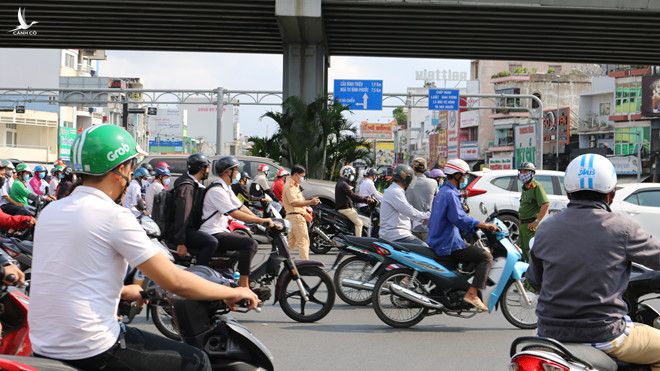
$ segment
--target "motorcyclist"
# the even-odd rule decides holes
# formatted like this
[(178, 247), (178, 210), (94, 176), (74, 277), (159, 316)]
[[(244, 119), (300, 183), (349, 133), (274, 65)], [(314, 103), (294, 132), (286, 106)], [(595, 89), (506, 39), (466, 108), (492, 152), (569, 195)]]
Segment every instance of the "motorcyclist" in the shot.
[(288, 176), (290, 175), (288, 171), (284, 168), (282, 168), (278, 170), (275, 181), (272, 188), (273, 192), (277, 198), (278, 200), (282, 200), (282, 195), (284, 187), (286, 181)]
[(43, 179), (46, 177), (47, 172), (46, 168), (41, 165), (37, 165), (34, 169), (33, 177), (30, 179), (29, 184), (32, 192), (40, 196), (46, 195), (46, 191), (49, 184)]
[(525, 275), (532, 286), (540, 289), (536, 312), (538, 316), (538, 335), (564, 342), (587, 343), (624, 362), (651, 365), (654, 371), (660, 370), (660, 330), (634, 322), (627, 316), (628, 306), (622, 297), (630, 278), (631, 262), (635, 262), (660, 271), (660, 241), (641, 228), (635, 221), (623, 215), (612, 212), (609, 206), (615, 197), (617, 178), (615, 168), (607, 158), (596, 154), (586, 154), (574, 158), (565, 171), (564, 185), (570, 202), (564, 211), (545, 221), (538, 229), (530, 256), (530, 266)]
[(258, 171), (250, 187), (250, 194), (255, 197), (263, 198), (270, 197), (271, 200), (279, 202), (279, 198), (275, 195), (270, 186), (268, 179), (268, 172), (270, 168), (267, 164), (260, 164), (257, 169)]
[(2, 183), (0, 186), (0, 210), (9, 215), (25, 215), (30, 216), (31, 214), (24, 206), (23, 204), (11, 198), (10, 194), (16, 175), (15, 169), (11, 161), (7, 160), (2, 160), (0, 163), (0, 182)]
[(136, 217), (142, 215), (146, 208), (146, 206), (141, 191), (143, 184), (147, 182), (147, 178), (149, 177), (149, 173), (147, 169), (143, 167), (138, 167), (133, 173), (133, 178), (129, 185), (125, 196), (122, 201), (122, 206), (130, 210)]
[[(0, 207), (0, 229), (6, 229), (4, 230), (14, 229), (14, 230), (27, 228), (35, 224), (35, 219), (22, 207), (19, 209), (25, 210), (25, 213), (10, 214), (1, 209), (6, 209), (7, 207), (4, 208)], [(6, 177), (6, 173), (9, 166), (14, 167), (9, 160), (0, 160), (0, 191), (4, 194), (6, 190), (5, 186), (7, 182)]]
[[(423, 212), (430, 211), (434, 197), (438, 191), (437, 182), (429, 178), (424, 174), (427, 170), (427, 162), (423, 157), (418, 157), (412, 160), (412, 167), (415, 173), (412, 181), (405, 191), (405, 195), (409, 203), (416, 209)], [(413, 233), (421, 239), (425, 241), (427, 238), (428, 228), (420, 222), (415, 221), (413, 224)]]
[(545, 216), (547, 215), (550, 203), (546, 193), (541, 184), (534, 179), (536, 170), (535, 164), (529, 162), (522, 162), (518, 168), (519, 173), (518, 177), (523, 185), (518, 213), (520, 219), (519, 236), (519, 245), (523, 252), (523, 259), (528, 262), (529, 248), (529, 241), (534, 237), (536, 229)]
[(233, 180), (239, 180), (241, 176), (239, 169), (239, 161), (233, 156), (223, 156), (215, 162), (215, 172), (219, 179), (214, 182), (205, 193), (200, 231), (213, 235), (218, 241), (218, 253), (223, 255), (230, 251), (239, 251), (238, 270), (240, 274), (239, 286), (249, 288), (249, 278), (251, 261), (258, 249), (258, 243), (253, 239), (243, 234), (233, 233), (228, 230), (228, 216), (244, 222), (273, 225), (271, 218), (260, 218), (250, 211), (233, 193), (230, 186)]
[(51, 171), (52, 176), (50, 182), (49, 181), (48, 195), (54, 198), (56, 198), (57, 188), (63, 176), (62, 172), (64, 168), (61, 166), (57, 165), (56, 164)]
[(269, 201), (265, 198), (261, 198), (257, 197), (251, 195), (248, 188), (248, 181), (252, 179), (247, 172), (243, 172), (238, 182), (232, 181), (231, 189), (234, 193), (242, 203), (247, 204), (251, 202), (265, 202)]
[(23, 163), (19, 163), (16, 167), (18, 179), (13, 182), (11, 190), (9, 196), (14, 200), (21, 204), (27, 211), (28, 200), (36, 200), (40, 197), (34, 193), (29, 186), (28, 182), (32, 177), (32, 173), (31, 169), (28, 164)]
[[(370, 197), (378, 201), (382, 201), (383, 194), (379, 192), (376, 188), (375, 184), (375, 180), (378, 176), (378, 171), (374, 168), (370, 168), (365, 171), (364, 177), (361, 182), (358, 188), (358, 195), (362, 197), (368, 198)], [(365, 203), (358, 203), (356, 206), (361, 213), (365, 215), (369, 215), (369, 206)]]
[(363, 197), (354, 192), (351, 184), (355, 181), (356, 175), (356, 169), (349, 165), (345, 165), (340, 170), (340, 178), (336, 184), (335, 189), (335, 209), (347, 218), (354, 224), (355, 234), (356, 237), (361, 237), (362, 233), (363, 223), (356, 210), (353, 206), (353, 202), (370, 203), (376, 202), (371, 198)]
[(382, 199), (379, 237), (383, 239), (395, 242), (416, 243), (422, 245), (426, 245), (426, 243), (413, 235), (411, 221), (417, 221), (422, 222), (428, 220), (431, 215), (429, 211), (422, 212), (413, 207), (406, 198), (405, 191), (410, 184), (413, 178), (413, 169), (407, 165), (398, 165), (394, 170), (392, 179), (392, 183), (385, 191)]
[(63, 176), (58, 186), (56, 193), (56, 198), (60, 199), (69, 195), (77, 181), (77, 178), (71, 167), (65, 167), (63, 170)]
[(146, 211), (147, 215), (151, 215), (153, 207), (154, 197), (161, 192), (166, 189), (165, 187), (170, 184), (171, 180), (171, 174), (169, 169), (164, 167), (156, 167), (154, 171), (155, 178), (151, 185), (147, 189), (145, 197)]
[(440, 190), (434, 200), (429, 223), (429, 233), (428, 240), (429, 244), (436, 254), (440, 256), (450, 256), (460, 263), (472, 263), (476, 265), (474, 277), (471, 286), (464, 296), (463, 300), (471, 304), (481, 311), (488, 311), (479, 296), (478, 290), (485, 289), (493, 259), (492, 255), (481, 247), (473, 245), (468, 246), (461, 236), (460, 231), (471, 233), (479, 228), (497, 232), (497, 226), (481, 222), (467, 215), (464, 210), (460, 200), (460, 189), (467, 187), (467, 175), (470, 169), (468, 164), (460, 159), (451, 159), (445, 164), (444, 173), (448, 176), (445, 184)]
[(30, 298), (30, 309), (28, 317), (32, 347), (36, 356), (57, 359), (77, 368), (92, 370), (211, 370), (210, 362), (203, 351), (190, 345), (164, 338), (135, 328), (122, 326), (117, 320), (116, 313), (120, 298), (136, 301), (141, 299), (139, 285), (122, 285), (122, 278), (129, 264), (137, 268), (161, 287), (182, 297), (197, 300), (223, 300), (231, 307), (241, 300), (248, 299), (250, 308), (255, 308), (258, 302), (256, 296), (249, 290), (218, 285), (177, 267), (151, 242), (139, 223), (129, 210), (118, 205), (125, 193), (139, 156), (144, 154), (129, 133), (116, 125), (97, 125), (86, 130), (74, 140), (72, 147), (73, 166), (81, 174), (82, 182), (69, 196), (55, 202), (43, 210), (35, 232)]
[(446, 179), (446, 175), (445, 174), (442, 170), (438, 168), (433, 168), (429, 173), (429, 178), (434, 179), (437, 183), (438, 190), (441, 188), (444, 183)]

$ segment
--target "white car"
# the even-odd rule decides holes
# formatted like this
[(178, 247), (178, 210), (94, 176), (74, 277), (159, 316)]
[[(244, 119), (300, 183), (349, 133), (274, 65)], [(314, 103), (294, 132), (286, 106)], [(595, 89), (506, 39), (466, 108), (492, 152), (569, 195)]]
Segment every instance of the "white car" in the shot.
[[(519, 220), (518, 213), (520, 201), (522, 184), (518, 179), (518, 170), (490, 170), (470, 173), (469, 185), (466, 189), (467, 193), (467, 203), (470, 209), (470, 216), (483, 221), (487, 215), (483, 215), (480, 210), (480, 204), (482, 203), (491, 214), (496, 210), (499, 218), (506, 224), (510, 231), (512, 240), (517, 243), (519, 234)], [(556, 212), (566, 207), (568, 200), (564, 187), (564, 172), (537, 170), (535, 178), (543, 187), (547, 194), (550, 201), (550, 213)]]
[(615, 197), (611, 207), (613, 211), (629, 216), (644, 228), (648, 232), (656, 237), (660, 236), (660, 183), (641, 183), (639, 184), (632, 184), (624, 185), (617, 189)]

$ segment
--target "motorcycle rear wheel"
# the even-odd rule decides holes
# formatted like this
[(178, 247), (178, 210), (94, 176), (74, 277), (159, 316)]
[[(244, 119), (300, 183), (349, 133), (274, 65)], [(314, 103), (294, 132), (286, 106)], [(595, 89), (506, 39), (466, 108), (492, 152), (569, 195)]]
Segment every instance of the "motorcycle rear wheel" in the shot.
[(309, 233), (310, 243), (310, 250), (316, 254), (326, 254), (332, 249), (334, 245), (325, 240), (325, 239), (314, 231), (312, 226)]
[[(392, 294), (389, 289), (389, 284), (395, 283), (425, 295), (421, 290), (421, 282), (417, 279), (412, 283), (412, 270), (404, 268), (389, 271), (379, 277), (371, 297), (374, 310), (379, 319), (388, 325), (395, 328), (408, 328), (413, 326), (420, 322), (427, 314), (428, 308), (422, 306), (417, 304), (414, 305), (409, 301)], [(408, 317), (403, 318), (396, 313), (409, 313)], [(391, 305), (394, 308), (386, 308)]]
[[(526, 289), (526, 293), (531, 302), (531, 306), (526, 304), (522, 295), (519, 291), (515, 281), (511, 280), (505, 288), (501, 298), (500, 303), (504, 317), (513, 325), (521, 329), (534, 329), (537, 327), (538, 319), (535, 312), (538, 300), (538, 295)], [(523, 286), (525, 281), (523, 280)]]
[[(304, 301), (297, 284), (287, 272), (283, 273), (288, 275), (284, 278), (279, 297), (280, 306), (286, 315), (297, 322), (315, 322), (323, 318), (330, 312), (334, 305), (335, 299), (335, 289), (332, 280), (320, 267), (312, 266), (298, 267), (299, 274), (306, 292), (308, 293), (309, 301)], [(317, 309), (311, 313), (306, 311), (308, 305), (313, 305)]]
[(345, 302), (350, 305), (357, 306), (368, 306), (371, 302), (372, 291), (346, 287), (342, 285), (342, 279), (347, 278), (362, 281), (367, 278), (374, 266), (368, 261), (366, 261), (357, 256), (352, 256), (340, 263), (335, 272), (334, 279), (335, 288), (338, 296)]

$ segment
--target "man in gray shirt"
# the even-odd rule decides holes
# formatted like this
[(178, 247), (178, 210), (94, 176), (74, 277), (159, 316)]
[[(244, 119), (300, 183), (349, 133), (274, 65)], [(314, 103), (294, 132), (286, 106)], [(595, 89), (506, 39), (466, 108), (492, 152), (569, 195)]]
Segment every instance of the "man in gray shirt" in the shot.
[(587, 154), (575, 158), (567, 168), (564, 182), (570, 201), (568, 208), (541, 224), (532, 247), (529, 270), (525, 272), (530, 284), (540, 289), (537, 310), (539, 335), (565, 342), (588, 343), (616, 358), (628, 363), (652, 365), (654, 371), (660, 370), (660, 330), (634, 322), (627, 316), (628, 308), (622, 297), (629, 281), (631, 262), (636, 262), (655, 270), (660, 270), (660, 242), (627, 217), (611, 212), (610, 205), (614, 197), (617, 179), (614, 167), (608, 159), (599, 155)]
[(416, 221), (420, 223), (429, 219), (430, 215), (430, 211), (422, 212), (417, 210), (407, 202), (405, 195), (405, 190), (411, 182), (413, 176), (411, 167), (406, 165), (398, 165), (394, 170), (392, 184), (385, 190), (381, 204), (379, 237), (386, 240), (395, 242), (416, 243), (423, 245), (427, 245), (424, 241), (414, 236), (411, 232), (411, 221)]
[[(427, 169), (427, 163), (424, 158), (418, 157), (413, 160), (412, 165), (415, 175), (410, 185), (405, 192), (406, 198), (410, 204), (419, 211), (424, 212), (430, 211), (433, 201), (438, 189), (436, 181), (425, 176), (424, 173)], [(416, 236), (425, 241), (428, 233), (428, 228), (419, 222), (413, 222), (412, 231)]]

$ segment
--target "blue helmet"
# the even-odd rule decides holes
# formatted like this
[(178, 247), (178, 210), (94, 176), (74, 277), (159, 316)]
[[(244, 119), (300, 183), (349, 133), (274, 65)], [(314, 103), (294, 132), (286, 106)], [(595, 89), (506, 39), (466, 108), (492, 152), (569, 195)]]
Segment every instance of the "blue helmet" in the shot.
[(36, 165), (34, 169), (34, 172), (45, 172), (46, 170), (46, 168), (44, 166), (40, 165)]
[(169, 169), (164, 167), (158, 167), (156, 168), (155, 169), (155, 176), (171, 176), (171, 173)]
[(149, 171), (143, 167), (140, 167), (136, 169), (133, 174), (133, 178), (141, 178), (141, 177), (145, 178), (149, 177)]

